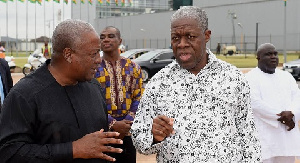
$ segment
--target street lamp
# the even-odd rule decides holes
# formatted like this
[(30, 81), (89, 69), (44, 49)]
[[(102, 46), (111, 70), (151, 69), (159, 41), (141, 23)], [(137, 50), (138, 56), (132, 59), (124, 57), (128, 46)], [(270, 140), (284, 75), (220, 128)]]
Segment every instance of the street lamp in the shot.
[(142, 28), (140, 29), (143, 33), (143, 48), (147, 47), (146, 46), (146, 43), (145, 36), (144, 32), (146, 32), (146, 30)]
[(255, 51), (257, 51), (258, 45), (258, 26), (259, 22), (257, 22), (256, 25), (256, 38)]
[(228, 15), (232, 16), (231, 17), (233, 30), (232, 43), (234, 46), (236, 44), (235, 35), (235, 28), (234, 19), (237, 19), (237, 15), (235, 14), (236, 13), (229, 10), (228, 13)]
[(238, 23), (238, 25), (241, 29), (241, 43), (240, 48), (242, 52), (243, 46), (243, 27), (241, 23)]

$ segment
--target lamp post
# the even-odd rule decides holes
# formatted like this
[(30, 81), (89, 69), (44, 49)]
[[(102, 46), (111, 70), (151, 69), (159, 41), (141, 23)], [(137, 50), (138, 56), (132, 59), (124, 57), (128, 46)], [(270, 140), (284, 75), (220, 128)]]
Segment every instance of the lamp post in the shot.
[(256, 40), (255, 47), (255, 51), (257, 51), (258, 45), (258, 26), (259, 22), (257, 22), (256, 25)]
[(142, 28), (140, 29), (143, 33), (143, 48), (147, 47), (146, 46), (146, 43), (145, 36), (144, 32), (146, 32), (146, 30)]
[(241, 29), (241, 42), (240, 40), (241, 43), (240, 48), (241, 52), (243, 48), (243, 27), (241, 23), (238, 23), (238, 25)]
[(234, 19), (237, 19), (237, 15), (235, 14), (236, 13), (229, 10), (228, 13), (228, 15), (232, 16), (231, 17), (233, 30), (232, 43), (234, 46), (236, 44), (235, 35), (235, 28)]

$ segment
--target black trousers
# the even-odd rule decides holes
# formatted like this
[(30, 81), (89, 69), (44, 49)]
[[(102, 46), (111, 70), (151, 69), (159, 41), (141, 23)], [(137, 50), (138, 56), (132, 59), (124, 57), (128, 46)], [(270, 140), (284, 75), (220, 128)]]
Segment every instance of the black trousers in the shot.
[(134, 146), (133, 145), (132, 140), (130, 136), (125, 136), (123, 139), (123, 144), (121, 145), (114, 145), (114, 147), (123, 149), (123, 152), (121, 153), (116, 153), (111, 156), (115, 158), (116, 158), (116, 162), (113, 163), (136, 163), (136, 150)]

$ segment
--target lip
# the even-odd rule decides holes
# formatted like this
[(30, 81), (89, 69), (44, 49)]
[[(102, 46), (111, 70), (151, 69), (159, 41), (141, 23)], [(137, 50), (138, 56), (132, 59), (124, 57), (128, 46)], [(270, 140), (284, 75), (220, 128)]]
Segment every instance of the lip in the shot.
[(180, 52), (178, 56), (182, 61), (186, 61), (190, 59), (192, 57), (191, 53), (187, 52)]
[(102, 48), (107, 48), (113, 46), (110, 44), (102, 44)]

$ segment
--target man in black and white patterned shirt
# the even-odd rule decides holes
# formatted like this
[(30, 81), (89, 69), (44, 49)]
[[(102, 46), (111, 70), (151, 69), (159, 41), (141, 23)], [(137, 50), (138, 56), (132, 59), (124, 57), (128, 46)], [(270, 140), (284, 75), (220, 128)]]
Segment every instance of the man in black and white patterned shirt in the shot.
[(235, 67), (225, 62), (220, 60), (205, 47), (210, 38), (211, 32), (208, 28), (208, 22), (205, 11), (195, 6), (182, 7), (171, 16), (171, 43), (176, 60), (156, 74), (147, 85), (143, 95), (133, 124), (131, 130), (133, 142), (139, 152), (145, 154), (153, 154), (157, 153), (157, 162), (180, 162), (185, 163), (204, 162), (215, 163), (219, 162), (226, 163), (239, 163), (243, 162), (252, 163), (261, 162), (261, 149), (253, 119), (253, 114), (250, 105), (249, 87), (242, 73)]

